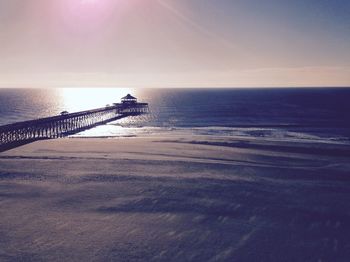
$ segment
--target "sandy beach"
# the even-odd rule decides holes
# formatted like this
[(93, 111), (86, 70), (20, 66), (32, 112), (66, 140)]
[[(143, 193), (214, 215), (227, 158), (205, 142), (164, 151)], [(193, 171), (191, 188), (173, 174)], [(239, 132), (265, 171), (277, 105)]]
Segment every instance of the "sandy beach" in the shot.
[(156, 137), (101, 139), (88, 139), (70, 138), (35, 142), (0, 154), (0, 261), (347, 261), (350, 256), (350, 149), (348, 145), (319, 143), (304, 143), (205, 137), (207, 136), (179, 137)]

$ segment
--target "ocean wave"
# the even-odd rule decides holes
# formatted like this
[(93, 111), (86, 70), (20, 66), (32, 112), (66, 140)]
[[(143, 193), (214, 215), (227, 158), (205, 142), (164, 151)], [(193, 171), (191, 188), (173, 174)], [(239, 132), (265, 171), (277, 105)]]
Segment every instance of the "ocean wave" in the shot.
[(155, 136), (159, 137), (176, 136), (182, 136), (186, 137), (196, 135), (203, 136), (227, 137), (240, 139), (241, 138), (258, 140), (260, 139), (272, 141), (306, 142), (333, 143), (350, 144), (349, 138), (341, 135), (337, 136), (332, 132), (320, 134), (320, 130), (293, 130), (282, 128), (267, 128), (245, 127), (222, 127), (218, 126), (198, 127), (160, 127), (150, 126), (128, 127), (114, 123), (113, 123), (91, 129), (72, 136), (73, 137), (79, 137), (92, 138), (101, 137), (99, 138), (107, 137), (111, 138), (116, 137), (134, 137)]

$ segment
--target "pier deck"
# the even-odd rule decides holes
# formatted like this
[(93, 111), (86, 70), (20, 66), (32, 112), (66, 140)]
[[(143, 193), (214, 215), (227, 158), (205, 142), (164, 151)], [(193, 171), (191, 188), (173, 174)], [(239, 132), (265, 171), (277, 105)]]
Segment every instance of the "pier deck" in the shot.
[(148, 113), (148, 103), (138, 103), (136, 102), (131, 104), (125, 103), (114, 104), (113, 106), (107, 106), (103, 108), (99, 108), (90, 110), (72, 113), (68, 113), (51, 117), (43, 118), (15, 123), (7, 125), (0, 126), (0, 152), (17, 146), (37, 140), (48, 139), (53, 139), (77, 133), (121, 118)]

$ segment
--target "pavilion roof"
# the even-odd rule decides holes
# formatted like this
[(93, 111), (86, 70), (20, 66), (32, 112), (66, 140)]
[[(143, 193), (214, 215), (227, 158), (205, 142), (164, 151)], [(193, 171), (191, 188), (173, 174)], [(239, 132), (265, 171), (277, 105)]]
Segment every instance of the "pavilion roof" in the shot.
[(135, 100), (138, 99), (134, 97), (129, 94), (121, 99), (126, 100)]

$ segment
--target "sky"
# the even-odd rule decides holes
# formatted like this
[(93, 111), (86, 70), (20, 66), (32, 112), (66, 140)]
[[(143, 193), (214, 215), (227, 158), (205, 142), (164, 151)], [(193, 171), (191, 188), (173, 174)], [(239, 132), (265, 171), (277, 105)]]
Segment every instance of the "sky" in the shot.
[(117, 87), (298, 87), (321, 86), (350, 86), (350, 0), (162, 0), (0, 0), (0, 87), (86, 87), (90, 86)]

